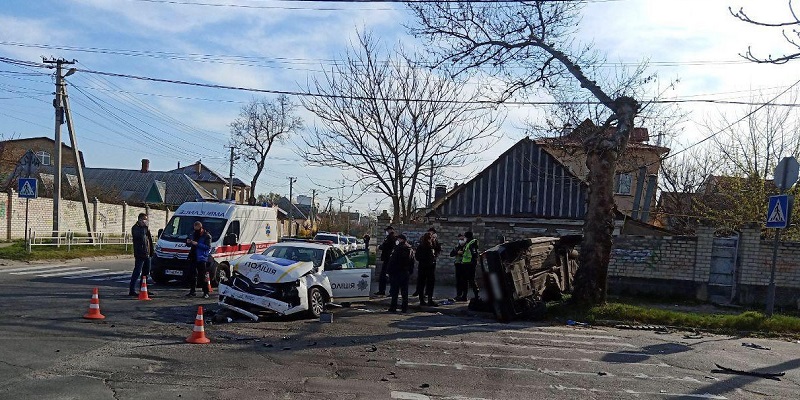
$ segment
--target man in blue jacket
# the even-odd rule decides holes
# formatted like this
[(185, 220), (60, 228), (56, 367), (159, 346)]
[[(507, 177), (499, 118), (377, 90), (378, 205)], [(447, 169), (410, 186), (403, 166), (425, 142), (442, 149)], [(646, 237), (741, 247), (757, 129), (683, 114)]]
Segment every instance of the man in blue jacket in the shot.
[[(188, 282), (190, 286), (190, 292), (185, 296), (190, 297), (196, 296), (196, 288), (198, 284), (198, 279), (204, 279), (206, 273), (209, 272), (209, 262), (212, 237), (203, 227), (200, 221), (194, 222), (194, 231), (192, 237), (187, 239), (187, 245), (191, 245), (188, 257), (189, 264), (188, 273)], [(209, 298), (208, 286), (203, 281), (202, 286), (204, 294), (203, 298)]]

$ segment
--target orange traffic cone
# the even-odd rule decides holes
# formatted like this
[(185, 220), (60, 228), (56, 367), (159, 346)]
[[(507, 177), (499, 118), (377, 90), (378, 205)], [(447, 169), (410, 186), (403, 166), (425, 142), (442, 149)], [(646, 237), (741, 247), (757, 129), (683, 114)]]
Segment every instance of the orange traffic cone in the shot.
[(206, 272), (205, 275), (205, 281), (207, 286), (207, 290), (209, 294), (213, 293), (212, 285), (211, 283), (210, 276), (209, 272)]
[(138, 298), (138, 300), (146, 301), (150, 301), (151, 299), (149, 296), (147, 288), (147, 276), (142, 276), (142, 278), (140, 290)]
[(94, 288), (93, 291), (88, 311), (82, 318), (89, 319), (103, 319), (106, 317), (100, 313), (99, 298), (98, 292), (98, 288)]
[(192, 334), (186, 339), (186, 342), (194, 344), (206, 344), (211, 342), (205, 335), (204, 327), (203, 310), (202, 306), (199, 306), (198, 309), (194, 325)]

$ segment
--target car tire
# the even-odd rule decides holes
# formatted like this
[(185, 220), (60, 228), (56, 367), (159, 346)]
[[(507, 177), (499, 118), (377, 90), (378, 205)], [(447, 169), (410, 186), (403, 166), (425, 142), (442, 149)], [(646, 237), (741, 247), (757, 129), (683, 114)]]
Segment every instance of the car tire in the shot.
[(170, 279), (161, 271), (156, 269), (152, 269), (150, 278), (151, 277), (155, 283), (160, 284), (166, 284), (168, 283)]
[(317, 287), (312, 287), (308, 292), (308, 315), (312, 318), (319, 318), (324, 311), (325, 305), (325, 297), (321, 290)]

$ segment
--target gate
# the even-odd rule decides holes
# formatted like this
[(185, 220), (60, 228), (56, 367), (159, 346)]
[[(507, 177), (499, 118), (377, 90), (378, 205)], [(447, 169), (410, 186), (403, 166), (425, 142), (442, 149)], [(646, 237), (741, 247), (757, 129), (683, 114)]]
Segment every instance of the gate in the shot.
[(731, 303), (735, 294), (735, 277), (737, 260), (739, 236), (738, 232), (731, 232), (729, 231), (724, 234), (719, 234), (714, 238), (712, 248), (710, 271), (708, 285), (708, 292), (709, 300), (715, 303)]

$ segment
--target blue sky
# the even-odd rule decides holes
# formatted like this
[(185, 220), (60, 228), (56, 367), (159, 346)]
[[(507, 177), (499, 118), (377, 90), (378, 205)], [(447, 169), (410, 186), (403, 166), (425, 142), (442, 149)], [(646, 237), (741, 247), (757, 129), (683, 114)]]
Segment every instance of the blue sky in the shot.
[[(343, 53), (359, 29), (370, 29), (388, 45), (400, 41), (415, 47), (403, 24), (412, 22), (401, 4), (377, 3), (369, 4), (228, 0), (207, 0), (203, 3), (236, 4), (263, 8), (215, 7), (130, 0), (4, 1), (0, 13), (0, 56), (39, 62), (42, 55), (78, 59), (80, 68), (198, 82), (279, 90), (296, 90)], [(751, 45), (763, 54), (786, 49), (779, 31), (748, 26), (730, 17), (727, 7), (746, 6), (753, 17), (771, 18), (786, 15), (786, 1), (687, 1), (618, 0), (588, 3), (579, 31), (580, 40), (591, 41), (614, 62), (637, 62), (648, 58), (664, 83), (679, 77), (681, 83), (666, 96), (684, 99), (699, 98), (748, 100), (753, 90), (762, 90), (766, 96), (777, 94), (800, 77), (792, 73), (794, 66), (755, 65), (742, 61), (737, 54)], [(141, 158), (150, 158), (152, 169), (170, 169), (200, 160), (227, 176), (227, 152), (228, 124), (254, 93), (171, 85), (78, 73), (68, 78), (78, 140), (89, 167), (138, 168)], [(35, 71), (0, 63), (0, 133), (5, 137), (52, 136), (53, 114), (51, 103), (53, 86), (51, 76), (31, 74)], [(259, 183), (258, 192), (271, 191), (288, 194), (288, 176), (298, 177), (295, 193), (308, 194), (316, 187), (322, 198), (340, 195), (336, 190), (326, 190), (344, 177), (341, 171), (302, 165), (292, 141), (276, 148)], [(709, 133), (702, 125), (720, 112), (741, 113), (741, 107), (690, 104), (685, 107), (691, 113), (674, 148), (690, 144)], [(526, 118), (537, 118), (542, 111), (532, 107), (508, 108), (503, 137), (471, 170), (482, 168), (524, 134), (519, 128)], [(373, 194), (354, 201), (353, 208), (364, 211), (379, 204), (381, 197)], [(234, 174), (248, 182), (253, 168), (240, 164)], [(135, 55), (108, 54), (96, 49), (135, 50)], [(314, 126), (313, 117), (301, 110), (308, 126)], [(51, 48), (54, 46), (96, 50), (91, 52)], [(197, 55), (215, 55), (214, 60)]]

